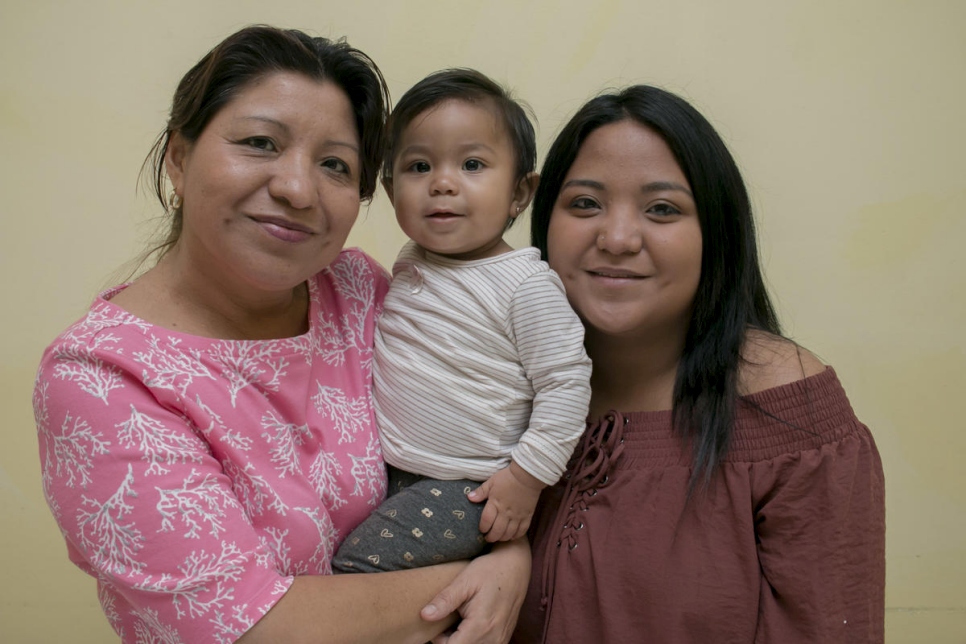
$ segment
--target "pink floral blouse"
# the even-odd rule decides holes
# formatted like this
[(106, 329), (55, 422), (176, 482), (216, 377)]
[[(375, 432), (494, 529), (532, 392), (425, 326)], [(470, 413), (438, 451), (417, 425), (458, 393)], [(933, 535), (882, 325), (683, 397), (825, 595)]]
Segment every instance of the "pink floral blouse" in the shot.
[(386, 482), (370, 397), (373, 327), (390, 280), (383, 270), (360, 250), (347, 250), (310, 281), (310, 331), (299, 337), (260, 341), (232, 341), (193, 336), (154, 326), (109, 302), (122, 287), (109, 290), (96, 300), (86, 316), (63, 333), (44, 353), (37, 378), (34, 399), (45, 495), (66, 541), (71, 561), (97, 579), (102, 608), (123, 642), (233, 642), (273, 606), (288, 589), (294, 576), (330, 574), (330, 559), (345, 535), (384, 499)]

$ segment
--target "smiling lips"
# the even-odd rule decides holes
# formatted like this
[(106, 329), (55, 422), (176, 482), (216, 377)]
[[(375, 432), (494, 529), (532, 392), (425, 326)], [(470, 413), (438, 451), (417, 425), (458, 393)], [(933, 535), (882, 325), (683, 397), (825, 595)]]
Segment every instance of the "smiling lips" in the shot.
[(591, 276), (609, 279), (643, 279), (648, 276), (630, 270), (618, 268), (603, 267), (601, 268), (586, 269)]
[(309, 227), (282, 217), (266, 216), (253, 216), (250, 218), (260, 225), (267, 233), (280, 240), (288, 242), (300, 242), (308, 239), (315, 235), (315, 232)]

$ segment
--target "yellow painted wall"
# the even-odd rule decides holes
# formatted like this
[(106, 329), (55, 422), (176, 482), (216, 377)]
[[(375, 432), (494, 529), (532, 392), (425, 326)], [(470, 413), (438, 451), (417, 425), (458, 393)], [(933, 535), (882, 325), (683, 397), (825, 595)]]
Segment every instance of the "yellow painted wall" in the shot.
[[(77, 317), (122, 264), (140, 251), (159, 208), (135, 188), (138, 169), (163, 120), (179, 76), (217, 41), (248, 22), (304, 28), (326, 36), (345, 36), (379, 62), (396, 96), (425, 74), (445, 66), (473, 66), (518, 89), (539, 115), (541, 153), (575, 107), (603, 88), (638, 82), (656, 83), (687, 96), (717, 125), (743, 167), (757, 210), (768, 277), (790, 335), (837, 367), (859, 415), (873, 428), (886, 467), (888, 526), (887, 642), (966, 643), (966, 339), (966, 212), (966, 3), (956, 0), (658, 0), (492, 1), (167, 0), (163, 2), (4, 0), (0, 7), (0, 291), (4, 310), (0, 343), (0, 406), (5, 416), (0, 468), (0, 643), (113, 642), (112, 633), (97, 607), (93, 581), (72, 567), (41, 494), (30, 398), (34, 369), (45, 344)], [(351, 238), (386, 263), (402, 242), (384, 196), (379, 196)], [(524, 242), (525, 221), (513, 241)]]

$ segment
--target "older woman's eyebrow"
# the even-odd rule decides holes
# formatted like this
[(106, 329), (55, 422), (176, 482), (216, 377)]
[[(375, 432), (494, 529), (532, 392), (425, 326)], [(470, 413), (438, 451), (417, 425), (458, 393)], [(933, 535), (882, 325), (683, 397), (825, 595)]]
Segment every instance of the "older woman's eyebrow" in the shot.
[[(255, 121), (268, 124), (276, 127), (287, 134), (292, 130), (286, 123), (271, 117), (259, 115), (239, 116), (239, 120)], [(345, 147), (355, 152), (359, 152), (359, 146), (349, 141), (337, 140), (326, 140), (326, 145), (333, 146)]]

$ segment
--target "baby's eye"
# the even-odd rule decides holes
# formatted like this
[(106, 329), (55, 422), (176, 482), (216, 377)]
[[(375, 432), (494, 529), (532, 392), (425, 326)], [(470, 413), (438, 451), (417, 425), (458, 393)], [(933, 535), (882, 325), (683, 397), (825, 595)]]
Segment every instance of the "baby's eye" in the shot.
[(430, 167), (428, 163), (424, 161), (416, 161), (409, 166), (409, 170), (413, 172), (420, 173), (426, 173), (430, 171)]
[(241, 141), (241, 143), (250, 147), (263, 151), (272, 152), (276, 150), (275, 143), (268, 137), (256, 136), (247, 138)]
[(474, 172), (483, 169), (483, 164), (480, 160), (476, 159), (467, 159), (463, 164), (463, 169), (470, 172)]
[(348, 164), (337, 158), (330, 158), (324, 160), (321, 165), (340, 174), (349, 174), (350, 170)]
[(662, 202), (650, 206), (647, 211), (652, 214), (664, 217), (678, 215), (682, 212), (671, 204)]

